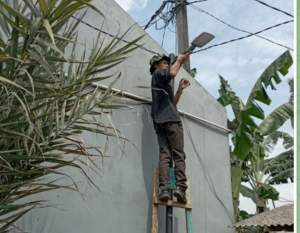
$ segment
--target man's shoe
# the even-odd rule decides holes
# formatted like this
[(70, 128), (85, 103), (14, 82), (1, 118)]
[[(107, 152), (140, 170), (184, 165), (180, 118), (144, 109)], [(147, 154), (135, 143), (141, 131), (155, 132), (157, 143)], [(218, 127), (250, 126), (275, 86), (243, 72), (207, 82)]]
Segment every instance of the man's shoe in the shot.
[(169, 191), (168, 190), (165, 190), (161, 191), (159, 196), (159, 200), (163, 202), (167, 202), (171, 199), (171, 195)]
[(186, 195), (185, 196), (185, 191), (181, 190), (177, 188), (176, 190), (175, 188), (174, 195), (177, 199), (178, 202), (184, 204), (188, 203), (187, 202)]

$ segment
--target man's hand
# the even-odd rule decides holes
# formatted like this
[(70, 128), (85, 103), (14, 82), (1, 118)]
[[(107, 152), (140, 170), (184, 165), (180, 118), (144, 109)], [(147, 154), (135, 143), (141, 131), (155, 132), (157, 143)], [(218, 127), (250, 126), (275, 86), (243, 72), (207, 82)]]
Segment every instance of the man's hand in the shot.
[(191, 53), (183, 53), (185, 54), (180, 54), (177, 59), (182, 65), (188, 58), (190, 54)]
[(183, 89), (187, 88), (190, 84), (190, 82), (186, 79), (184, 78), (180, 80), (179, 84), (178, 89), (175, 96), (175, 102), (176, 106), (177, 104), (178, 103), (183, 90)]
[(171, 65), (169, 73), (170, 73), (171, 77), (173, 77), (174, 78), (177, 74), (179, 70), (181, 65), (186, 61), (190, 54), (191, 53), (183, 53), (185, 54), (180, 54), (177, 59), (173, 65)]
[(181, 91), (189, 86), (190, 86), (190, 82), (186, 79), (184, 78), (180, 80), (178, 89), (182, 90)]

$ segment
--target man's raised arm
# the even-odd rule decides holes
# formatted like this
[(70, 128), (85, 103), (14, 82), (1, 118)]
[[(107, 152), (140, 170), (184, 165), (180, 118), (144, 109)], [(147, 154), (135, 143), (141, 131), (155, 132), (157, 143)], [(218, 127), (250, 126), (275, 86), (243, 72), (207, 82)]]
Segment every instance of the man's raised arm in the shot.
[(175, 62), (175, 63), (170, 66), (170, 70), (169, 72), (172, 78), (174, 78), (177, 74), (181, 66), (181, 64), (182, 64), (186, 61), (190, 54), (188, 53), (184, 53), (186, 54), (180, 54)]

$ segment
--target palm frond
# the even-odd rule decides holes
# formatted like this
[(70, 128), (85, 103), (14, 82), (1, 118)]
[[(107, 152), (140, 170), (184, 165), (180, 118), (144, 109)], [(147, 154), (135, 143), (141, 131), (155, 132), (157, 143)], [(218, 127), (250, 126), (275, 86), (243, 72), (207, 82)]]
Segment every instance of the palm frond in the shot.
[(267, 116), (264, 119), (260, 124), (259, 127), (259, 131), (260, 131), (262, 135), (267, 135), (272, 132), (276, 131), (278, 129), (288, 120), (292, 119), (293, 115), (293, 106), (292, 104), (288, 102), (281, 105), (274, 110)]
[[(75, 182), (70, 186), (64, 186), (54, 181), (47, 182), (43, 177), (50, 174), (72, 178), (57, 169), (67, 166), (75, 168), (82, 172), (89, 182), (98, 188), (85, 169), (86, 164), (82, 156), (92, 161), (95, 156), (103, 156), (102, 151), (97, 148), (93, 148), (86, 144), (80, 139), (82, 132), (87, 131), (92, 134), (100, 134), (108, 136), (116, 136), (121, 140), (125, 140), (116, 129), (101, 122), (101, 115), (105, 114), (101, 109), (123, 107), (110, 89), (121, 76), (121, 73), (109, 74), (109, 70), (119, 65), (137, 48), (136, 43), (143, 37), (139, 37), (124, 45), (117, 35), (107, 44), (100, 42), (92, 49), (92, 53), (88, 54), (85, 50), (80, 58), (74, 56), (78, 45), (76, 33), (79, 23), (72, 20), (73, 15), (91, 9), (101, 14), (101, 12), (92, 5), (90, 0), (34, 0), (16, 1), (17, 7), (10, 1), (0, 1), (0, 34), (6, 34), (0, 41), (0, 193), (0, 232), (6, 232), (16, 221), (33, 208), (45, 204), (40, 201), (28, 202), (23, 199), (34, 194), (60, 188), (67, 188), (73, 190), (78, 190)], [(93, 83), (112, 78), (111, 84), (107, 90), (100, 90)], [(96, 116), (100, 118), (98, 122), (93, 121), (91, 116)], [(21, 200), (25, 202), (21, 205), (15, 202)], [(67, 46), (71, 47), (71, 52), (67, 52)], [(125, 37), (127, 32), (120, 36)]]

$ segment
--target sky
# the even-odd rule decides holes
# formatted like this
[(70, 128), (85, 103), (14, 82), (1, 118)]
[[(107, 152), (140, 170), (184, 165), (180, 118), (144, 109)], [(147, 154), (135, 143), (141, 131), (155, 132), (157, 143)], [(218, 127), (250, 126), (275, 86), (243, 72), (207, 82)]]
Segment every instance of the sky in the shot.
[[(252, 37), (222, 46), (217, 47), (195, 54), (191, 56), (191, 68), (197, 68), (197, 74), (196, 79), (208, 92), (216, 98), (218, 97), (218, 90), (220, 85), (218, 76), (221, 75), (228, 80), (235, 93), (245, 101), (258, 77), (270, 63), (282, 54), (286, 49), (256, 37)], [(255, 32), (293, 18), (263, 5), (254, 0), (207, 0), (193, 5), (210, 13), (228, 23), (238, 28), (252, 32)], [(215, 35), (215, 39), (210, 43), (212, 44), (221, 42), (246, 35), (246, 33), (234, 30), (192, 7), (188, 5), (188, 23), (189, 37), (190, 41), (200, 33), (204, 31), (209, 32)], [(162, 0), (116, 0), (122, 8), (128, 12), (131, 16), (139, 25), (144, 26), (161, 4)], [(277, 91), (268, 90), (268, 93), (272, 100), (271, 106), (262, 106), (267, 115), (272, 109), (288, 100), (289, 96), (289, 88), (286, 80), (293, 77), (294, 70), (292, 66), (288, 75), (283, 78), (283, 82), (277, 86)], [(261, 35), (292, 48), (294, 44), (294, 25), (291, 23), (276, 28), (260, 34)], [(163, 44), (163, 48), (169, 53), (176, 52), (175, 26), (171, 25), (169, 30), (166, 31)], [(280, 193), (280, 202), (276, 202), (276, 205), (286, 204), (293, 200), (293, 184), (280, 185), (276, 187)], [(293, 15), (294, 11), (293, 0), (264, 0), (264, 2), (281, 9)], [(146, 31), (160, 44), (162, 44), (163, 32), (152, 27)], [(255, 206), (250, 200), (241, 197), (241, 207), (252, 213), (255, 211)], [(293, 130), (288, 122), (283, 127), (283, 129), (293, 135)], [(280, 143), (274, 150), (273, 155), (280, 153), (284, 149)], [(231, 116), (231, 111), (227, 109), (229, 117)]]

